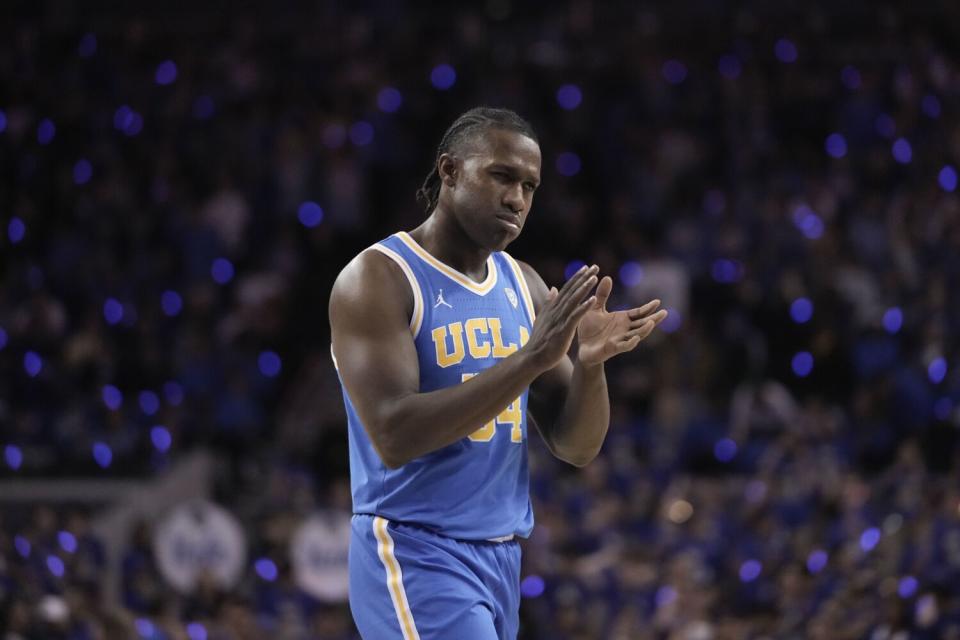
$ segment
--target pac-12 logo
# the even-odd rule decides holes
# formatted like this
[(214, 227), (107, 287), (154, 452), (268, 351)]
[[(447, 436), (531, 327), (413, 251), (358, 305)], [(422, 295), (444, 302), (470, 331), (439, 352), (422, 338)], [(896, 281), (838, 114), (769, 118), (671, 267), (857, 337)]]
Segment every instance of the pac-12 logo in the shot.
[(509, 301), (514, 308), (517, 308), (518, 304), (518, 299), (516, 294), (512, 288), (505, 288), (504, 290), (507, 297)]

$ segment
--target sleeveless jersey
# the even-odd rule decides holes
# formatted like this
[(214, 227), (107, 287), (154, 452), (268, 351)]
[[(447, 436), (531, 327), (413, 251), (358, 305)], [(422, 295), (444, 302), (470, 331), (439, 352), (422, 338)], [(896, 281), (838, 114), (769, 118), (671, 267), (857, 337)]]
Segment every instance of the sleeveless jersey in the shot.
[[(489, 540), (514, 535), (527, 537), (534, 526), (530, 500), (527, 446), (527, 389), (487, 425), (479, 425), (471, 436), (413, 460), (395, 470), (386, 467), (375, 450), (345, 388), (343, 392), (348, 422), (351, 483), (354, 513), (381, 516), (389, 520), (420, 525), (449, 537), (464, 540)], [(381, 252), (400, 266), (413, 291), (414, 305), (410, 326), (418, 355), (421, 393), (457, 385), (517, 351), (529, 339), (535, 312), (528, 288), (517, 263), (506, 252), (494, 252), (487, 260), (487, 278), (480, 284), (431, 256), (406, 232), (397, 233), (367, 249)]]

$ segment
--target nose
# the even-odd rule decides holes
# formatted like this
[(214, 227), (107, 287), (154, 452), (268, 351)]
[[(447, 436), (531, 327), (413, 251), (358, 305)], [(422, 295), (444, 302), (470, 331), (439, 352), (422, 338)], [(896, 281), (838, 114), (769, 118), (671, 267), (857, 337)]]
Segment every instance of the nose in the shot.
[(523, 211), (524, 205), (523, 188), (521, 184), (515, 184), (506, 190), (503, 197), (503, 204), (509, 208), (513, 212), (518, 214)]

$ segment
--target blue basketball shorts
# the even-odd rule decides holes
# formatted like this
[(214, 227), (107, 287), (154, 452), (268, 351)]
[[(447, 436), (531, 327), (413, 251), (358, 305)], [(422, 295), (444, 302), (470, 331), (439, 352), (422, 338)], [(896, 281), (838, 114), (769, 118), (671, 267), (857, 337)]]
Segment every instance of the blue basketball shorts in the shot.
[(519, 624), (519, 586), (521, 551), (518, 541), (494, 542), (473, 542), (451, 539), (418, 527), (389, 521), (381, 517), (368, 515), (353, 515), (349, 557), (349, 599), (353, 618), (364, 640), (516, 640)]

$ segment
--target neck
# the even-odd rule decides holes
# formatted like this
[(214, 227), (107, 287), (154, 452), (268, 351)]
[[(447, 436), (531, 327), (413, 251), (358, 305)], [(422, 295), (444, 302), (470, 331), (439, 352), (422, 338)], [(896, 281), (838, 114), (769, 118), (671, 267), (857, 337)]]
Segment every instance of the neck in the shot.
[(452, 214), (438, 205), (427, 219), (409, 234), (427, 251), (437, 259), (478, 282), (486, 278), (486, 262), (491, 253), (488, 249), (479, 246), (469, 238)]

